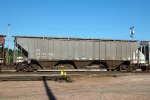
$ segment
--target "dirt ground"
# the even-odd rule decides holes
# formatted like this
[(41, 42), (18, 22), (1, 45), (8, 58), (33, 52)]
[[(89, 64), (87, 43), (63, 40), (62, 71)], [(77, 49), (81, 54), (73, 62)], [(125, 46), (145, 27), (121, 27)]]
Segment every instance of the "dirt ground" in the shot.
[(70, 83), (62, 82), (48, 81), (42, 80), (44, 81), (6, 81), (0, 82), (0, 100), (149, 100), (150, 98), (150, 74), (146, 74), (142, 73), (144, 74), (131, 74), (120, 76), (90, 76), (92, 75), (71, 78), (75, 81)]

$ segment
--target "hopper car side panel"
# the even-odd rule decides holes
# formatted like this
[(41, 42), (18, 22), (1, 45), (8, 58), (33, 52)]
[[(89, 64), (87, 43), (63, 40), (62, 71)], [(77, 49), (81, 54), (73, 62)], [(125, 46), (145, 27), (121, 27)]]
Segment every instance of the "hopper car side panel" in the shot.
[[(93, 50), (93, 46), (94, 46), (92, 41), (87, 41), (87, 56), (88, 60), (93, 60), (94, 58), (93, 54), (94, 54)], [(100, 56), (98, 54), (100, 53), (98, 53), (97, 56)], [(99, 48), (98, 47), (98, 49), (99, 49)]]
[(101, 41), (100, 42), (100, 48), (99, 46), (100, 54), (100, 60), (104, 60), (106, 57), (106, 45), (105, 47), (106, 43), (107, 42)]

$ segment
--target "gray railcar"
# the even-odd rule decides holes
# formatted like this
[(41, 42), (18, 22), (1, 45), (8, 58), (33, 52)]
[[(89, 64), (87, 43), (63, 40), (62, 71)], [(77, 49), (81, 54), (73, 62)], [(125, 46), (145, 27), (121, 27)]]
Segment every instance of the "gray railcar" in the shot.
[[(60, 64), (70, 64), (75, 68), (84, 68), (91, 65), (96, 64), (102, 64), (107, 70), (111, 69), (115, 69), (119, 67), (119, 66), (123, 64), (125, 65), (129, 65), (132, 63), (133, 59), (133, 53), (140, 47), (140, 43), (139, 41), (121, 40), (98, 39), (92, 39), (72, 38), (63, 38), (43, 37), (39, 37), (19, 36), (14, 36), (15, 40), (15, 49), (16, 51), (16, 47), (21, 50), (24, 55), (25, 55), (27, 59), (28, 65), (32, 65), (32, 67), (36, 65), (40, 66), (42, 68), (53, 68), (53, 66), (56, 66)], [(14, 58), (17, 59), (15, 54)]]
[(145, 71), (150, 69), (150, 41), (141, 41), (140, 51), (142, 52), (145, 57), (145, 64), (147, 65), (141, 66), (140, 66), (142, 71)]

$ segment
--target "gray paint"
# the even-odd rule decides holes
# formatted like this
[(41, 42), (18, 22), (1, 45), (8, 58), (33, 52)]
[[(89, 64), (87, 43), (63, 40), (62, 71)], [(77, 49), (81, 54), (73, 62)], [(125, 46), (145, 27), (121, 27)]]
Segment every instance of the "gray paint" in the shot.
[(47, 60), (131, 60), (133, 52), (134, 52), (140, 47), (140, 43), (138, 41), (116, 40), (109, 40), (91, 39), (84, 39), (66, 38), (56, 38), (38, 37), (15, 37), (17, 44), (18, 44), (24, 49), (28, 52), (28, 59)]
[(150, 42), (148, 41), (141, 41), (141, 44), (140, 49), (145, 56), (145, 57), (147, 64), (150, 64)]

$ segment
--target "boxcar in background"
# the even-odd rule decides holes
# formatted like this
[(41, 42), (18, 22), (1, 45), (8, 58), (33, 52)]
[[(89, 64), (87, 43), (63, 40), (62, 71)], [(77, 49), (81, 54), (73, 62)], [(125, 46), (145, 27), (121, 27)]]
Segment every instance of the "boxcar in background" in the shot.
[(1, 35), (0, 36), (0, 54), (1, 52), (0, 59), (0, 73), (2, 68), (5, 64), (4, 51), (4, 49), (5, 37), (7, 36)]
[(140, 41), (141, 45), (140, 43), (140, 51), (141, 51), (144, 56), (145, 54), (145, 65), (144, 66), (140, 66), (142, 71), (145, 71), (150, 69), (150, 41)]
[[(43, 37), (39, 37), (19, 36), (14, 36), (15, 46), (15, 50), (20, 49), (22, 53), (23, 53), (26, 59), (24, 62), (20, 62), (17, 66), (17, 70), (37, 70), (39, 67), (44, 68), (54, 68), (54, 66), (57, 66), (61, 64), (70, 64), (75, 68), (87, 68), (87, 66), (95, 65), (100, 65), (104, 66), (105, 69), (110, 70), (114, 70), (118, 68), (123, 65), (127, 68), (138, 58), (133, 56), (139, 56), (134, 54), (139, 48), (140, 47), (140, 43), (139, 41), (121, 40), (98, 39), (93, 39), (73, 38), (63, 38)], [(16, 51), (14, 57), (16, 64), (17, 62), (17, 52)]]

